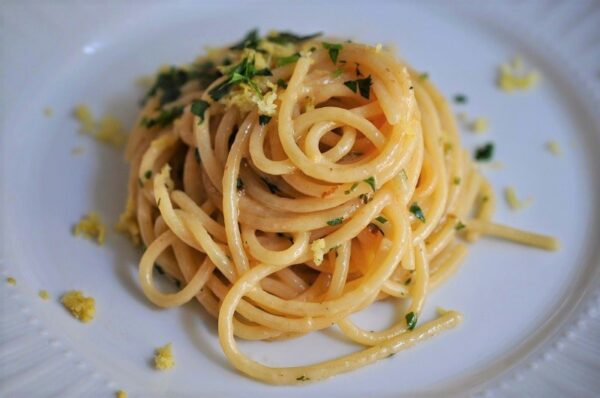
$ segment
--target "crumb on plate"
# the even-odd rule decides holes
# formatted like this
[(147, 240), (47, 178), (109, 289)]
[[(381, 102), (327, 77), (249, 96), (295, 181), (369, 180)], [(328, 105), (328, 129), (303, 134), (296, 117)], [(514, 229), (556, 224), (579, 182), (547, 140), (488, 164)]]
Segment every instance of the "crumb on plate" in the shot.
[(46, 300), (47, 300), (51, 297), (50, 296), (47, 290), (43, 289), (41, 289), (40, 291), (39, 289), (38, 295), (41, 299)]
[(560, 156), (562, 153), (562, 149), (560, 145), (557, 141), (552, 141), (554, 140), (546, 142), (546, 146), (547, 150), (556, 156)]
[(77, 236), (82, 235), (86, 238), (91, 240), (95, 240), (99, 245), (103, 245), (105, 240), (106, 227), (101, 221), (99, 215), (93, 211), (82, 217), (80, 221), (75, 225), (74, 230), (74, 235)]
[(80, 132), (91, 136), (98, 141), (104, 143), (109, 144), (115, 147), (120, 147), (124, 142), (126, 137), (120, 121), (114, 117), (109, 115), (103, 117), (99, 120), (95, 120), (88, 106), (81, 104), (74, 107), (74, 116), (79, 121), (80, 127)]
[(65, 308), (69, 310), (74, 317), (84, 323), (91, 321), (94, 317), (96, 308), (95, 307), (95, 299), (92, 297), (85, 297), (81, 291), (73, 290), (66, 293), (62, 296), (61, 301)]
[(53, 114), (53, 109), (49, 107), (47, 107), (43, 109), (43, 113), (45, 117), (51, 117)]
[(515, 90), (527, 90), (533, 88), (538, 82), (540, 78), (539, 72), (535, 70), (525, 71), (522, 60), (519, 56), (515, 56), (512, 61), (503, 64), (499, 66), (497, 84), (500, 89), (506, 92), (511, 92)]
[(508, 204), (511, 209), (518, 210), (526, 207), (530, 205), (533, 199), (529, 198), (523, 201), (519, 200), (517, 197), (515, 189), (511, 185), (505, 189), (505, 197)]
[(116, 393), (116, 398), (127, 398), (127, 392), (126, 392), (123, 390), (118, 390)]
[(10, 285), (14, 286), (17, 283), (15, 278), (11, 277), (7, 277), (6, 280), (6, 282)]
[(172, 343), (169, 343), (164, 346), (157, 348), (155, 351), (154, 362), (155, 368), (159, 370), (164, 370), (169, 369), (173, 367), (175, 363), (173, 354), (172, 349)]

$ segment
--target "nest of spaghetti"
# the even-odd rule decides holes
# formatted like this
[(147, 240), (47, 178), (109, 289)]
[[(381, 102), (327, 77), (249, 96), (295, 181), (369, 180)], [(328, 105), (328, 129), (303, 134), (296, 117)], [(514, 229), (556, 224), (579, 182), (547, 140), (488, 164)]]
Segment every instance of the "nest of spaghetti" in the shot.
[[(419, 319), (427, 293), (451, 275), (467, 252), (465, 243), (491, 230), (494, 199), (490, 186), (474, 167), (468, 153), (461, 147), (455, 121), (447, 102), (428, 79), (397, 59), (391, 50), (313, 35), (301, 36), (288, 32), (272, 32), (262, 38), (255, 30), (233, 46), (211, 49), (191, 65), (163, 68), (149, 92), (127, 145), (126, 156), (131, 165), (127, 206), (118, 225), (146, 247), (138, 267), (141, 287), (149, 300), (160, 307), (175, 307), (195, 299), (218, 320), (219, 338), (226, 356), (237, 369), (255, 378), (272, 384), (289, 384), (322, 379), (385, 358), (461, 321), (459, 312), (445, 311), (436, 319), (424, 323)], [(354, 354), (297, 367), (268, 367), (241, 353), (235, 338), (254, 340), (286, 339), (336, 326), (346, 338), (365, 347)], [(407, 301), (394, 326), (378, 331), (363, 330), (348, 317), (383, 299)], [(182, 284), (177, 293), (159, 291), (152, 277), (156, 264)]]

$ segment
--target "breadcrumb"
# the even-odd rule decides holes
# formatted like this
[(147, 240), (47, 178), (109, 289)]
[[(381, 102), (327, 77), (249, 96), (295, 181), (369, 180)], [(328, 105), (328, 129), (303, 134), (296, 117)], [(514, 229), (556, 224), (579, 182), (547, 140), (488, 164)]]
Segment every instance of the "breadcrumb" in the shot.
[(43, 289), (41, 290), (39, 290), (38, 295), (40, 298), (44, 300), (48, 300), (50, 297), (50, 296), (47, 290)]
[(505, 63), (499, 66), (497, 84), (500, 89), (506, 92), (511, 92), (515, 90), (527, 90), (533, 88), (538, 82), (540, 78), (539, 72), (535, 70), (525, 71), (522, 60), (519, 56), (515, 56), (511, 62)]
[(164, 346), (156, 349), (154, 359), (155, 368), (159, 370), (164, 370), (172, 368), (175, 364), (172, 349), (172, 343), (169, 343)]
[(69, 310), (74, 317), (84, 323), (91, 321), (94, 317), (95, 313), (95, 299), (92, 297), (85, 297), (82, 292), (73, 290), (66, 293), (62, 296), (61, 301), (65, 308)]
[(483, 133), (487, 131), (489, 127), (489, 123), (487, 118), (483, 117), (478, 117), (474, 119), (470, 125), (471, 130), (476, 133)]
[(324, 239), (318, 239), (314, 241), (313, 241), (310, 248), (313, 254), (313, 260), (316, 265), (320, 265), (323, 261), (323, 256), (324, 258), (326, 244)]
[(91, 136), (98, 141), (104, 143), (111, 145), (115, 147), (120, 147), (125, 141), (125, 135), (120, 121), (117, 119), (109, 115), (104, 117), (99, 120), (95, 120), (88, 106), (81, 104), (75, 107), (74, 112), (75, 118), (80, 122), (80, 132)]
[(91, 240), (95, 240), (99, 245), (103, 245), (105, 240), (106, 227), (101, 221), (99, 215), (93, 211), (82, 217), (78, 224), (75, 225), (73, 234), (76, 236), (82, 235), (86, 238)]
[(14, 286), (17, 283), (15, 278), (11, 277), (7, 277), (6, 280), (6, 282), (10, 285)]
[(523, 209), (531, 204), (532, 200), (533, 199), (529, 198), (523, 201), (519, 200), (517, 197), (515, 189), (511, 185), (505, 189), (505, 197), (509, 207), (515, 210)]
[(562, 153), (562, 149), (559, 143), (555, 141), (550, 141), (546, 143), (546, 147), (552, 154), (556, 156), (560, 156)]

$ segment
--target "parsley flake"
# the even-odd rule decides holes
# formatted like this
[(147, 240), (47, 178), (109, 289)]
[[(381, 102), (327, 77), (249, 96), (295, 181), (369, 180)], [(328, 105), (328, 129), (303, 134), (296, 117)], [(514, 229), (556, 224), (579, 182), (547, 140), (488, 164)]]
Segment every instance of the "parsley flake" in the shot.
[(140, 124), (147, 128), (151, 128), (156, 126), (161, 127), (165, 127), (172, 123), (176, 119), (183, 113), (183, 107), (179, 106), (180, 107), (174, 107), (168, 110), (164, 109), (161, 109), (159, 115), (153, 118), (149, 118), (145, 117), (141, 120)]
[(409, 210), (415, 217), (424, 223), (426, 222), (425, 217), (422, 210), (419, 205), (415, 202), (410, 206)]
[(297, 62), (300, 57), (300, 53), (295, 53), (291, 55), (286, 57), (282, 57), (276, 58), (276, 66), (279, 67), (289, 64)]
[(370, 99), (370, 90), (372, 83), (372, 79), (370, 75), (365, 78), (348, 81), (344, 82), (344, 85), (348, 87), (352, 91), (356, 93), (358, 91), (363, 98)]
[(493, 157), (494, 149), (494, 144), (492, 143), (487, 143), (481, 147), (477, 148), (476, 148), (474, 156), (476, 161), (489, 161)]
[(459, 220), (455, 226), (455, 230), (458, 231), (463, 229), (467, 226), (465, 224), (460, 221)]
[(323, 48), (327, 49), (330, 57), (335, 66), (336, 62), (337, 64), (337, 60), (340, 50), (344, 47), (340, 44), (337, 44), (325, 42), (322, 42), (322, 44)]
[(287, 84), (284, 80), (280, 78), (279, 80), (278, 78), (276, 85), (277, 83), (277, 86), (285, 89), (287, 88)]
[(260, 115), (259, 118), (259, 124), (262, 125), (267, 125), (273, 117), (265, 115)]
[(338, 217), (331, 220), (327, 221), (327, 224), (331, 226), (333, 226), (341, 224), (343, 221), (343, 217)]
[(376, 184), (375, 177), (373, 176), (371, 176), (366, 179), (362, 181), (366, 183), (367, 183), (371, 188), (374, 192), (376, 189)]
[(271, 42), (278, 44), (283, 45), (290, 43), (298, 43), (312, 39), (322, 35), (322, 32), (318, 32), (313, 34), (302, 36), (296, 34), (288, 31), (284, 32), (278, 32), (277, 34), (268, 36), (266, 39)]
[(202, 100), (194, 100), (191, 105), (191, 113), (199, 117), (200, 119), (199, 125), (200, 124), (204, 121), (204, 119), (205, 111), (209, 108), (210, 104), (206, 101)]
[(258, 29), (254, 29), (247, 33), (245, 37), (239, 42), (230, 47), (231, 50), (242, 50), (246, 48), (256, 49), (260, 41), (258, 33)]
[(379, 216), (375, 218), (379, 223), (384, 224), (388, 221), (385, 217), (381, 216)]
[(412, 311), (407, 314), (406, 314), (405, 318), (407, 323), (407, 326), (408, 330), (413, 330), (415, 327), (417, 323), (417, 315), (413, 312)]
[(464, 104), (467, 102), (467, 98), (465, 95), (461, 94), (456, 94), (454, 97), (454, 102), (458, 104)]
[(146, 179), (150, 179), (152, 175), (152, 170), (147, 170), (144, 175)]
[(351, 187), (347, 190), (345, 192), (346, 195), (350, 194), (352, 192), (357, 188), (359, 184), (357, 183), (353, 183)]

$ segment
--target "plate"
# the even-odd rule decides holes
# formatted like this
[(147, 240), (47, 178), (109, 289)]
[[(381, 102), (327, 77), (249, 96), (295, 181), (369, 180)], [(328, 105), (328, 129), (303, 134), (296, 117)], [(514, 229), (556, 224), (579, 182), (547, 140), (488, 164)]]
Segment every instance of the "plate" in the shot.
[[(0, 395), (9, 397), (42, 396), (111, 396), (120, 388), (135, 396), (356, 396), (483, 395), (592, 396), (600, 390), (598, 375), (600, 347), (600, 277), (599, 273), (600, 123), (597, 110), (600, 105), (600, 4), (592, 2), (401, 2), (375, 1), (233, 2), (111, 2), (101, 3), (12, 1), (1, 5), (3, 47), (2, 210), (0, 349)], [(136, 264), (140, 253), (111, 228), (104, 247), (73, 237), (70, 230), (83, 214), (95, 209), (108, 224), (113, 224), (123, 205), (127, 167), (118, 151), (98, 144), (78, 133), (71, 113), (75, 104), (87, 103), (96, 115), (113, 114), (130, 126), (142, 92), (134, 84), (136, 77), (154, 72), (160, 64), (189, 62), (207, 46), (232, 42), (253, 27), (283, 29), (307, 33), (318, 31), (367, 42), (396, 45), (399, 54), (432, 79), (448, 97), (465, 93), (469, 102), (454, 108), (471, 116), (487, 116), (491, 126), (487, 135), (461, 134), (467, 148), (494, 141), (501, 169), (483, 168), (499, 196), (509, 184), (522, 196), (535, 199), (530, 207), (518, 212), (508, 209), (501, 196), (495, 221), (555, 235), (563, 242), (561, 250), (553, 254), (487, 238), (471, 246), (469, 256), (457, 274), (427, 299), (428, 317), (437, 305), (462, 311), (466, 319), (460, 327), (375, 365), (322, 382), (295, 387), (272, 387), (247, 378), (229, 366), (218, 344), (216, 325), (195, 303), (173, 310), (158, 310), (145, 299), (136, 281)], [(284, 343), (242, 343), (243, 350), (267, 364), (293, 365), (328, 358), (357, 349), (353, 345), (332, 339), (335, 329)], [(542, 75), (542, 83), (534, 90), (509, 94), (499, 91), (494, 83), (497, 66), (518, 54)], [(74, 320), (57, 302), (62, 292), (80, 288), (97, 299), (97, 319), (85, 325)], [(150, 367), (154, 348), (173, 341), (177, 365), (169, 372), (157, 372)], [(355, 316), (358, 323), (371, 324), (384, 315), (393, 320), (393, 309), (383, 304)], [(559, 141), (564, 154), (555, 157), (544, 148), (549, 140)], [(36, 295), (39, 289), (47, 289), (53, 299), (44, 302)], [(17, 278), (15, 287), (3, 282), (9, 276)], [(74, 157), (71, 150), (82, 146), (83, 153)], [(52, 107), (52, 117), (43, 116), (45, 107)]]

